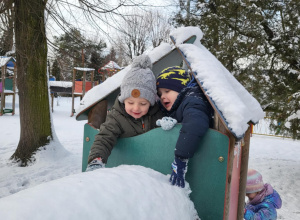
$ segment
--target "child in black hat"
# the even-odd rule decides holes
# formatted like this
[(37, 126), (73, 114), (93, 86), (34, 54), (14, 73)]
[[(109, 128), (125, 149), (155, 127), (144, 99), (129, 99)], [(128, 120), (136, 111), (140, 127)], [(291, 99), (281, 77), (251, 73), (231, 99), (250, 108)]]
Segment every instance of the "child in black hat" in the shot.
[(169, 117), (158, 121), (158, 125), (162, 123), (165, 120), (173, 121), (173, 119), (182, 124), (179, 137), (176, 144), (175, 151), (175, 158), (172, 167), (173, 171), (170, 178), (171, 184), (179, 186), (183, 188), (185, 187), (185, 174), (187, 171), (187, 167), (188, 159), (192, 157), (197, 149), (197, 147), (201, 137), (205, 134), (211, 124), (213, 111), (205, 96), (197, 83), (192, 84), (188, 74), (185, 70), (177, 66), (164, 69), (157, 78), (157, 88), (160, 101), (163, 112)]

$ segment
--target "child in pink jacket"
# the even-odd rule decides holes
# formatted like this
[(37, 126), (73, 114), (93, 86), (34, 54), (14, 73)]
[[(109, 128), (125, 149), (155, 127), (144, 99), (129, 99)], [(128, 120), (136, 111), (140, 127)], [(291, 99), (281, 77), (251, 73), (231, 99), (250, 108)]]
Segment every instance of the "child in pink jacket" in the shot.
[(247, 176), (246, 195), (249, 200), (245, 207), (244, 218), (246, 220), (277, 220), (277, 210), (275, 209), (280, 209), (282, 205), (282, 201), (277, 191), (273, 189), (273, 187), (269, 184), (264, 184), (263, 182), (262, 175), (257, 171), (253, 169), (249, 169)]

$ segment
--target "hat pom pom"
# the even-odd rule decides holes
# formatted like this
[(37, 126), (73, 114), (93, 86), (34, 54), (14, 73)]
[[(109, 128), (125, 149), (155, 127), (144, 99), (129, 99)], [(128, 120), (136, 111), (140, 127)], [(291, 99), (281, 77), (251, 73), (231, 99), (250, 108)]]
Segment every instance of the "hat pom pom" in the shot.
[(148, 69), (146, 68), (152, 69), (152, 63), (150, 57), (147, 55), (143, 55), (139, 56), (134, 59), (131, 67), (133, 68), (137, 68)]

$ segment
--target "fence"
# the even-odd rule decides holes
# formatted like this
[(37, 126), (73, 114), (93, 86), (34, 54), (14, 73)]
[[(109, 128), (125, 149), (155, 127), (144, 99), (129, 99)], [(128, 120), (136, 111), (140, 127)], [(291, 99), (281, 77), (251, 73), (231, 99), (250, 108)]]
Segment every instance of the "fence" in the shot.
[(287, 134), (282, 134), (278, 135), (275, 130), (271, 130), (270, 128), (270, 124), (272, 123), (270, 118), (266, 117), (262, 119), (253, 127), (253, 134), (263, 135), (270, 136), (282, 137), (287, 138), (291, 138), (291, 135), (286, 133)]

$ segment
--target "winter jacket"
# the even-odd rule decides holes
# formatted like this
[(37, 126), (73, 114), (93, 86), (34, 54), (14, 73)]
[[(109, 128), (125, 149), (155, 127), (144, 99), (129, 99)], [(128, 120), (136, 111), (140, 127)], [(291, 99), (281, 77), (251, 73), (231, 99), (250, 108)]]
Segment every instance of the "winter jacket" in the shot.
[(106, 163), (111, 151), (116, 143), (118, 138), (130, 137), (138, 135), (146, 132), (156, 127), (156, 120), (160, 119), (164, 116), (156, 102), (154, 106), (150, 106), (148, 113), (141, 118), (135, 120), (133, 117), (126, 113), (124, 104), (119, 102), (117, 98), (112, 108), (107, 115), (106, 120), (100, 127), (99, 133), (95, 136), (95, 140), (92, 146), (88, 159), (89, 164), (94, 158), (101, 157), (103, 162)]
[(263, 198), (262, 201), (256, 204), (252, 204), (250, 203), (246, 204), (245, 209), (244, 219), (247, 220), (276, 220), (277, 218), (277, 213), (276, 209), (280, 209), (282, 204), (281, 198), (280, 197), (276, 190), (272, 189), (272, 193), (268, 195)]
[(198, 85), (197, 86), (184, 88), (179, 94), (172, 107), (169, 112), (160, 104), (162, 108), (164, 113), (168, 116), (176, 119), (182, 126), (176, 145), (175, 151), (175, 155), (182, 158), (189, 158), (193, 157), (198, 145), (201, 138), (212, 124), (212, 119), (213, 111), (205, 96), (201, 90)]

